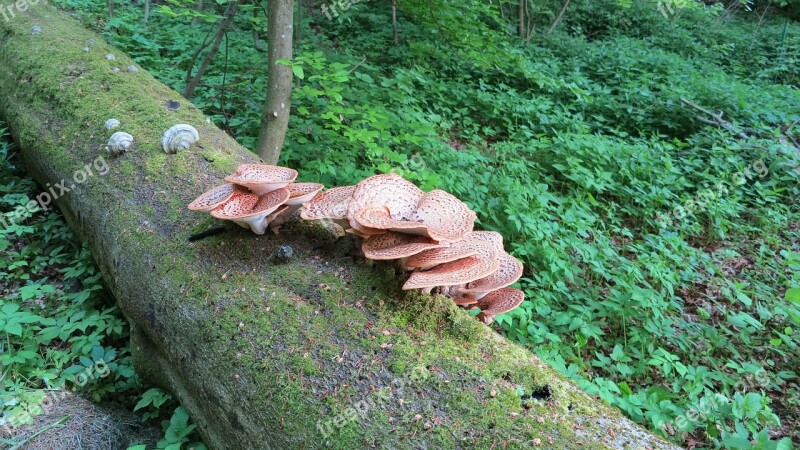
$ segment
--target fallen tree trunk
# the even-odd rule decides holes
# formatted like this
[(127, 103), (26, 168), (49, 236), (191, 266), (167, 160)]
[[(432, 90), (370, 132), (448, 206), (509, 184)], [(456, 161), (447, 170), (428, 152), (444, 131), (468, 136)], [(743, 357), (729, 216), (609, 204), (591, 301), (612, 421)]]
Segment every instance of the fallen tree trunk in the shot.
[[(297, 224), (278, 236), (256, 236), (233, 225), (223, 233), (190, 244), (188, 237), (217, 225), (209, 216), (186, 211), (186, 204), (241, 163), (257, 160), (172, 91), (143, 71), (126, 71), (134, 63), (66, 15), (42, 4), (0, 24), (0, 114), (8, 123), (29, 171), (42, 186), (61, 186), (50, 192), (72, 227), (88, 243), (110, 289), (132, 326), (132, 348), (139, 373), (172, 391), (191, 413), (207, 444), (216, 449), (361, 448), (520, 448), (540, 444), (548, 448), (674, 448), (573, 386), (525, 350), (509, 342), (452, 305), (450, 300), (400, 292), (398, 276), (387, 265), (372, 265), (350, 255), (351, 242), (331, 240), (314, 224)], [(161, 133), (176, 123), (188, 123), (199, 129), (202, 140), (190, 150), (168, 155), (160, 147)], [(111, 133), (101, 125), (112, 116), (123, 123), (119, 129), (135, 136), (133, 149), (114, 159), (102, 150)], [(273, 256), (277, 248), (290, 245), (294, 254), (287, 263)], [(171, 101), (183, 102), (180, 110), (165, 106)], [(109, 170), (100, 171), (97, 161), (106, 161)]]

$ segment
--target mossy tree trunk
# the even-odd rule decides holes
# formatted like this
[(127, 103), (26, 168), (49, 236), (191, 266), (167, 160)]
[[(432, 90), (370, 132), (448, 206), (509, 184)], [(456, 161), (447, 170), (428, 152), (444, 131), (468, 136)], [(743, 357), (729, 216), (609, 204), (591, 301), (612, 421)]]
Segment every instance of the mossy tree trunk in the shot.
[[(70, 191), (59, 193), (56, 202), (76, 232), (88, 243), (107, 284), (132, 326), (132, 347), (138, 372), (173, 392), (191, 413), (208, 445), (215, 449), (368, 448), (524, 448), (539, 442), (550, 448), (637, 448), (673, 448), (598, 401), (587, 396), (525, 350), (509, 342), (453, 306), (447, 299), (400, 293), (396, 272), (384, 265), (373, 266), (351, 256), (349, 240), (332, 240), (310, 223), (286, 228), (280, 236), (256, 236), (232, 225), (222, 234), (191, 243), (186, 238), (219, 224), (207, 215), (187, 212), (186, 204), (239, 165), (257, 160), (175, 93), (144, 72), (114, 71), (134, 63), (63, 13), (41, 3), (11, 21), (0, 21), (0, 114), (9, 124), (27, 167), (40, 184), (64, 184)], [(190, 150), (169, 156), (160, 149), (161, 133), (176, 123), (188, 123), (199, 129), (202, 141)], [(112, 116), (137, 140), (129, 152), (115, 159), (102, 150), (110, 134), (101, 125)], [(271, 255), (281, 245), (292, 245), (295, 257), (280, 265)], [(79, 179), (77, 172), (104, 160), (110, 169)], [(82, 50), (89, 38), (97, 40), (88, 54)], [(183, 103), (179, 110), (164, 106), (171, 100)], [(32, 35), (33, 25), (43, 29)]]

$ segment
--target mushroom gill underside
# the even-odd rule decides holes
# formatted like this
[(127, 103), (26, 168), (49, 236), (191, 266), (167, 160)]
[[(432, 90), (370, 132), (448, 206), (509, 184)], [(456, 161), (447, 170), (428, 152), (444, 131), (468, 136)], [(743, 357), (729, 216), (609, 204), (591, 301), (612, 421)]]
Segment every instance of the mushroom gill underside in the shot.
[(268, 227), (277, 233), (280, 226), (299, 209), (301, 219), (325, 221), (344, 228), (346, 232), (359, 237), (362, 253), (368, 260), (397, 261), (411, 274), (403, 286), (404, 290), (419, 289), (427, 293), (438, 293), (452, 298), (455, 304), (469, 309), (479, 308), (477, 318), (489, 325), (495, 316), (512, 311), (524, 301), (524, 292), (508, 287), (517, 282), (522, 275), (524, 265), (504, 250), (503, 239), (499, 232), (473, 231), (476, 214), (468, 206), (451, 194), (439, 189), (426, 193), (397, 174), (381, 174), (370, 177), (353, 186), (337, 187), (322, 191), (323, 185), (316, 183), (296, 183), (297, 171), (284, 167), (262, 164), (242, 164), (233, 175), (224, 178), (227, 184), (212, 188), (190, 203), (189, 210), (209, 213), (215, 218), (232, 221), (261, 235)]

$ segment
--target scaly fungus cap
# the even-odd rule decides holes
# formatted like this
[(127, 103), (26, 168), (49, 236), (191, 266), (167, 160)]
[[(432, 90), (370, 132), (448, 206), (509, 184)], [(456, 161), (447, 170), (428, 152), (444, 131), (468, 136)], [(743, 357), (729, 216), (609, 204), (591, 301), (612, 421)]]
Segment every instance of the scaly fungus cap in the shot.
[(428, 288), (440, 286), (447, 286), (468, 283), (484, 277), (499, 269), (499, 261), (495, 258), (489, 258), (485, 259), (478, 257), (471, 256), (436, 266), (430, 270), (414, 272), (402, 287), (403, 290)]
[[(227, 203), (215, 209), (211, 212), (212, 216), (221, 219), (233, 221), (243, 227), (248, 227), (256, 234), (263, 234), (267, 225), (266, 217), (274, 212), (289, 199), (289, 190), (282, 188), (270, 192), (257, 198), (254, 194), (243, 194), (238, 197), (236, 195)], [(253, 197), (256, 197), (256, 202), (251, 201)], [(251, 205), (249, 209), (246, 208)]]
[(284, 167), (264, 164), (242, 164), (237, 169), (233, 175), (225, 177), (226, 182), (237, 184), (248, 188), (255, 194), (260, 196), (278, 189), (283, 188), (294, 181), (299, 174), (296, 170)]
[(290, 206), (298, 206), (309, 201), (314, 198), (316, 194), (320, 192), (324, 187), (324, 185), (317, 183), (292, 183), (286, 186), (290, 193), (290, 199), (285, 203)]
[(482, 311), (477, 317), (485, 323), (489, 324), (493, 321), (494, 316), (509, 312), (518, 307), (524, 299), (524, 293), (518, 289), (508, 288), (504, 288), (491, 292), (478, 302), (478, 306)]
[(398, 213), (394, 213), (390, 207), (385, 208), (380, 204), (369, 205), (357, 211), (353, 217), (358, 225), (365, 228), (388, 230), (425, 236), (440, 242), (451, 242), (459, 240), (473, 229), (476, 214), (457, 198), (442, 190), (435, 190), (423, 195), (418, 204), (412, 211), (402, 210)]
[(371, 232), (364, 234), (371, 234), (375, 235), (384, 233), (391, 231), (428, 237), (429, 233), (428, 226), (422, 223), (400, 220), (392, 218), (389, 210), (386, 206), (374, 205), (369, 205), (356, 212), (354, 217), (355, 221), (358, 225), (358, 230), (367, 230)]
[(429, 237), (438, 241), (446, 241), (451, 242), (459, 240), (465, 235), (473, 230), (474, 223), (477, 217), (475, 212), (470, 209), (459, 199), (445, 191), (437, 189), (425, 194), (419, 204), (411, 220), (421, 222), (427, 225), (429, 229)]
[(326, 219), (337, 220), (346, 219), (348, 207), (356, 187), (357, 186), (346, 186), (342, 187), (336, 187), (317, 194), (310, 200), (303, 204), (303, 209), (301, 213), (301, 218), (307, 220), (317, 220)]
[(503, 238), (499, 233), (490, 231), (477, 231), (466, 234), (461, 240), (450, 243), (450, 246), (422, 252), (407, 259), (405, 263), (405, 268), (411, 268), (428, 269), (440, 264), (442, 264), (470, 256), (478, 256), (486, 259), (490, 258), (494, 259), (498, 253), (503, 251)]
[(198, 197), (188, 205), (188, 210), (203, 212), (209, 212), (219, 206), (226, 202), (233, 196), (236, 189), (236, 186), (232, 184), (227, 184), (218, 186), (204, 193)]
[(523, 264), (519, 261), (507, 253), (503, 252), (498, 257), (500, 265), (499, 269), (490, 275), (470, 283), (465, 287), (458, 289), (457, 293), (468, 295), (480, 299), (492, 291), (512, 285), (522, 276), (523, 270)]
[(415, 185), (396, 174), (381, 174), (366, 178), (357, 184), (347, 210), (347, 217), (352, 228), (365, 234), (378, 234), (386, 231), (371, 229), (360, 224), (355, 219), (356, 213), (367, 206), (385, 207), (392, 218), (401, 219), (408, 219), (415, 210), (424, 193)]
[(405, 258), (429, 249), (437, 248), (441, 245), (423, 236), (416, 236), (394, 232), (390, 232), (381, 235), (369, 237), (362, 246), (362, 250), (366, 258), (373, 260), (392, 260)]

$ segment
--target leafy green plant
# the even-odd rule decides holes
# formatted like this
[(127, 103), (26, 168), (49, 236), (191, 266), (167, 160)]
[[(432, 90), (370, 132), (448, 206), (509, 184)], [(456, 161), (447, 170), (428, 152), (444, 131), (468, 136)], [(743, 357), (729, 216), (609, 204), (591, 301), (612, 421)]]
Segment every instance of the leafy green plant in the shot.
[[(0, 229), (0, 383), (0, 425), (14, 427), (31, 423), (35, 415), (42, 413), (47, 397), (56, 402), (61, 390), (75, 391), (96, 401), (114, 401), (133, 406), (133, 397), (143, 387), (133, 369), (130, 353), (127, 347), (128, 327), (118, 309), (111, 305), (102, 285), (101, 276), (92, 261), (88, 249), (73, 236), (60, 216), (54, 212), (21, 215), (5, 213), (27, 203), (36, 190), (35, 184), (17, 172), (6, 130), (0, 122), (0, 210), (5, 218), (14, 217), (14, 224), (7, 220)], [(143, 420), (159, 417), (158, 410), (172, 396), (156, 388), (148, 390), (139, 408), (150, 406), (143, 416)], [(184, 423), (178, 413), (167, 444), (177, 448), (194, 429)], [(195, 443), (188, 447), (203, 448), (201, 444)], [(8, 439), (7, 444), (14, 446), (16, 442)]]
[(162, 426), (166, 436), (159, 442), (157, 448), (169, 450), (179, 450), (185, 447), (194, 450), (205, 450), (206, 448), (204, 444), (197, 442), (190, 443), (190, 437), (197, 426), (189, 423), (189, 413), (182, 407), (177, 407), (172, 416), (168, 421), (163, 421)]
[(172, 395), (160, 388), (151, 388), (143, 393), (139, 402), (135, 405), (134, 410), (135, 411), (148, 407), (149, 411), (143, 413), (143, 419), (155, 418), (159, 416), (161, 406), (173, 399)]

